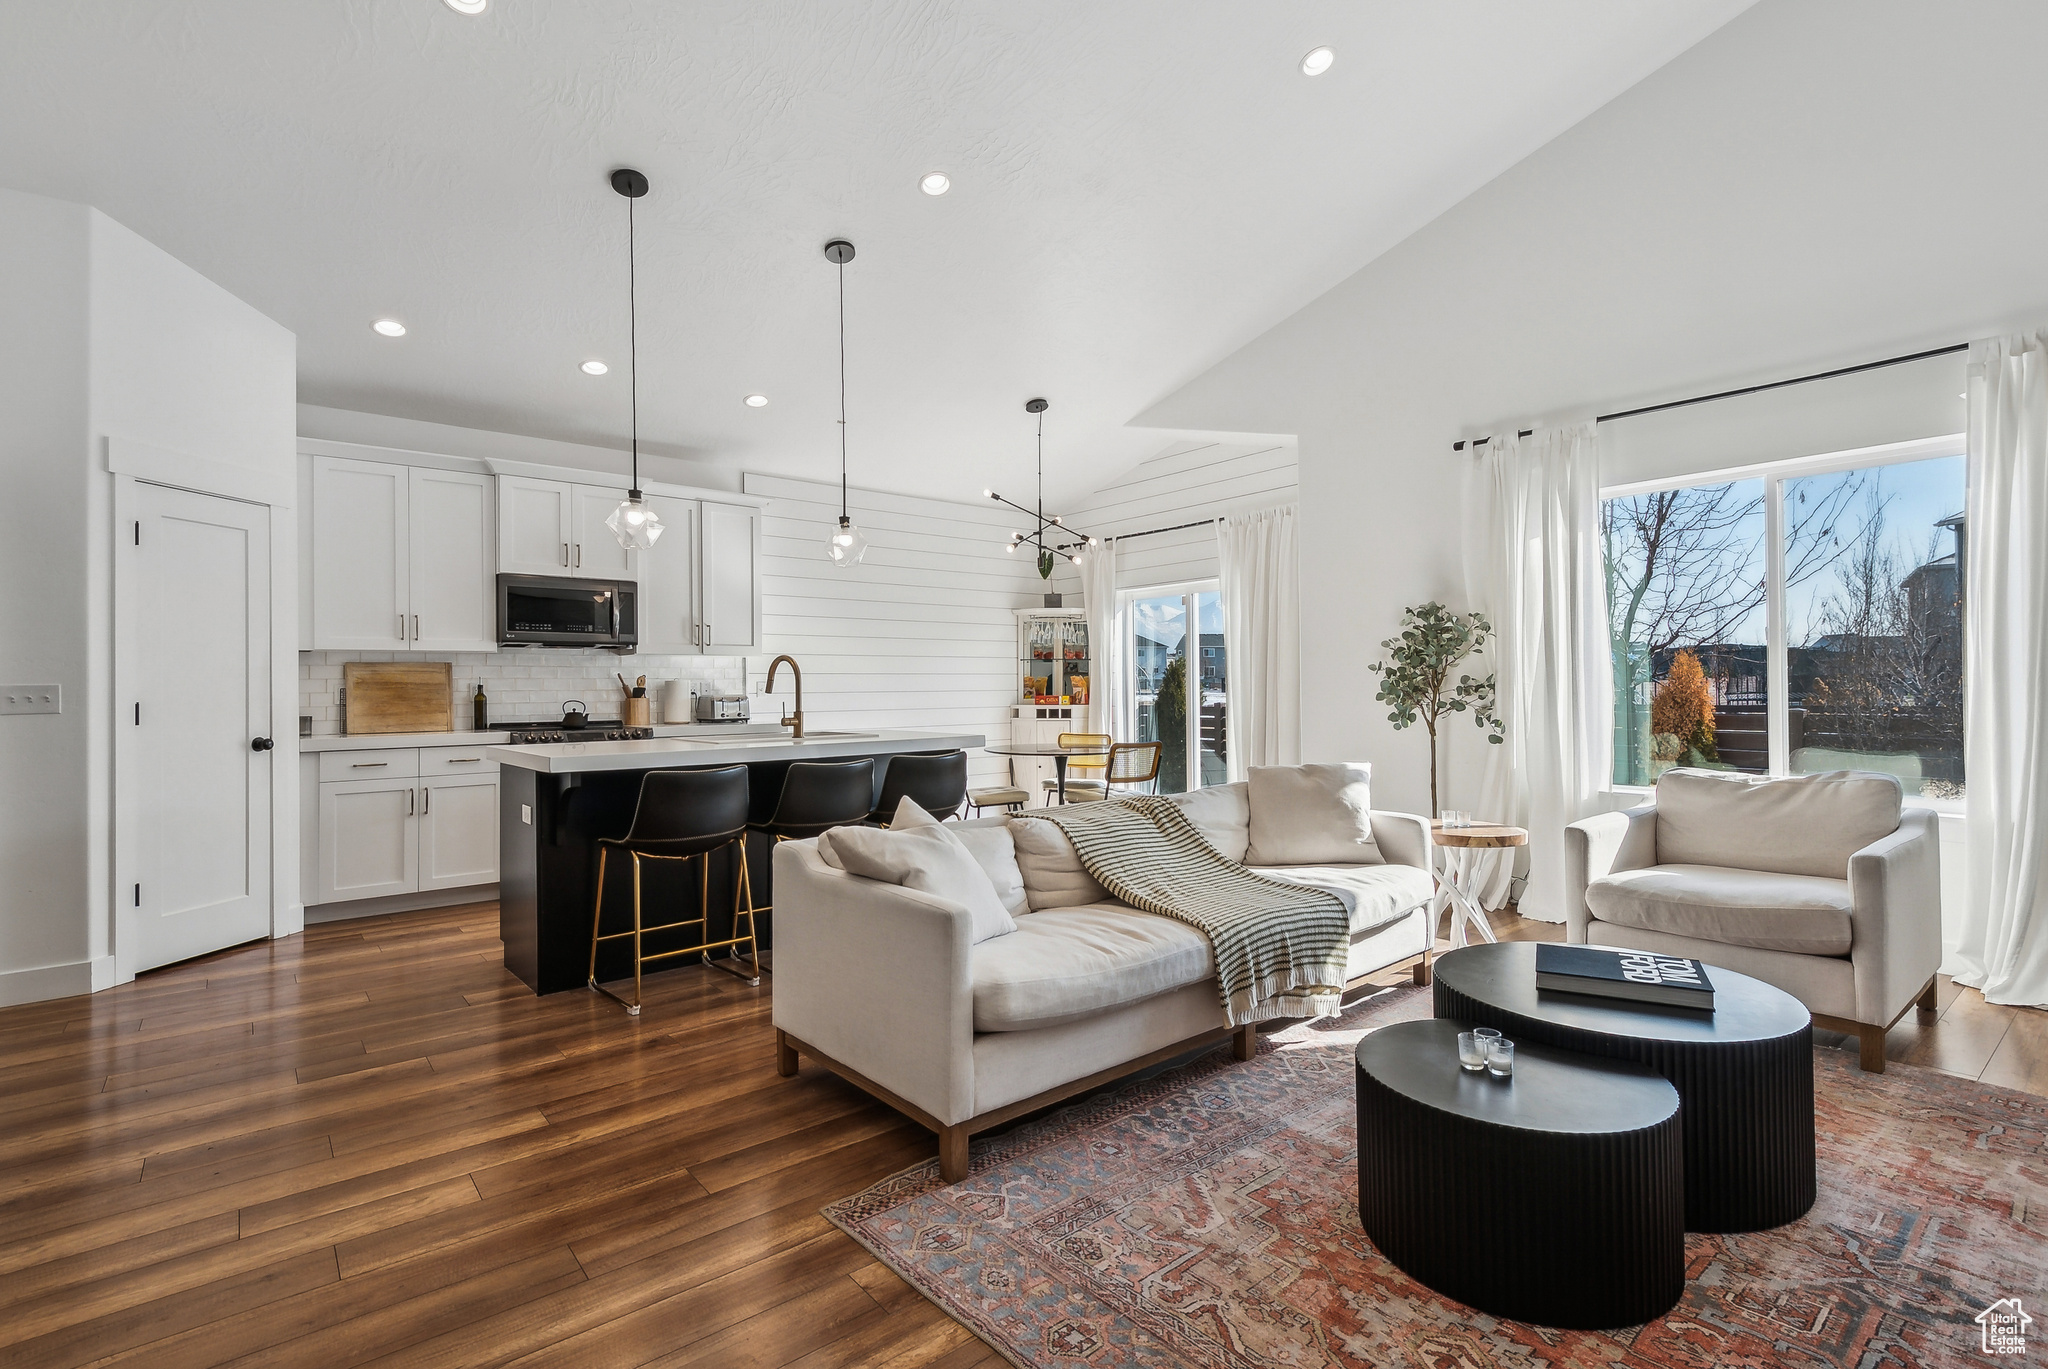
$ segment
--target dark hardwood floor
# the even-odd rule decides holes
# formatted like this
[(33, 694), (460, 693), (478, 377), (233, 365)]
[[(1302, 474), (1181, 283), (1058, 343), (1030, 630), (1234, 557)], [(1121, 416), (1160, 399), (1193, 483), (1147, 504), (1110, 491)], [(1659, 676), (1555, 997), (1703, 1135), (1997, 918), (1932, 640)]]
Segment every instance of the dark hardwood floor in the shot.
[[(832, 1366), (967, 1369), (1001, 1360), (819, 1216), (819, 1206), (934, 1153), (934, 1138), (821, 1069), (787, 1082), (775, 1076), (767, 995), (716, 971), (688, 967), (652, 977), (641, 1018), (584, 991), (537, 999), (501, 968), (494, 904), (335, 923), (162, 970), (102, 994), (0, 1010), (0, 1365), (349, 1365)], [(1988, 1006), (1974, 993), (1945, 988), (1941, 1019), (1895, 1031), (1893, 1057), (2048, 1092), (2048, 1015)], [(1553, 936), (1559, 929), (1509, 918), (1498, 922), (1504, 936)]]

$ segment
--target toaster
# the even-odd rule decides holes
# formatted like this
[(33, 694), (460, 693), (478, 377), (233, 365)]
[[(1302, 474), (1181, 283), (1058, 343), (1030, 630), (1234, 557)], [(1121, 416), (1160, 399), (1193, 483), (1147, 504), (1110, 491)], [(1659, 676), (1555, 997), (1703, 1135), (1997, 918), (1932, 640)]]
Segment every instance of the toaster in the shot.
[(700, 723), (747, 722), (750, 717), (749, 697), (744, 694), (714, 695), (710, 694), (699, 694), (695, 701), (695, 720)]

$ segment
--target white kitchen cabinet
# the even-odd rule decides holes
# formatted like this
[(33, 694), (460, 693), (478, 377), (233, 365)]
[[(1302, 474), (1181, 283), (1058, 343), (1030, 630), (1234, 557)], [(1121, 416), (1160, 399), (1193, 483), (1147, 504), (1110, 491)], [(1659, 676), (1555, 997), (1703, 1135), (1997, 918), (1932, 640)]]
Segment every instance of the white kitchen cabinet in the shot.
[(410, 892), (418, 888), (419, 829), (417, 819), (418, 781), (404, 777), (322, 783), (319, 787), (319, 858), (318, 897), (322, 903)]
[(701, 621), (703, 649), (708, 654), (735, 655), (759, 652), (761, 639), (760, 551), (761, 547), (760, 509), (752, 506), (723, 504), (708, 500), (701, 504), (700, 533), (701, 555)]
[(412, 649), (431, 651), (492, 651), (496, 645), (494, 488), (490, 475), (412, 467), (409, 492), (408, 615)]
[(623, 548), (613, 531), (606, 525), (606, 520), (627, 496), (627, 490), (577, 484), (572, 488), (572, 514), (571, 576), (611, 580), (638, 580), (639, 553)]
[(645, 654), (691, 655), (703, 652), (698, 602), (699, 504), (696, 500), (648, 494), (646, 504), (662, 520), (663, 532), (652, 548), (640, 553), (638, 612), (639, 650)]
[(311, 504), (312, 544), (300, 554), (312, 580), (312, 647), (320, 649), (359, 650), (404, 650), (409, 646), (409, 467), (343, 458), (315, 457), (311, 463), (311, 489), (304, 494)]
[(497, 476), (498, 541), (498, 571), (505, 573), (565, 576), (571, 574), (572, 510), (574, 486), (567, 483), (516, 476)]
[(426, 890), (494, 883), (499, 879), (499, 824), (498, 777), (494, 771), (479, 774), (422, 780), (418, 838), (418, 889)]
[(357, 650), (487, 651), (495, 648), (495, 489), (488, 475), (322, 456), (307, 462), (310, 535), (302, 552), (311, 622), (301, 642), (312, 649)]

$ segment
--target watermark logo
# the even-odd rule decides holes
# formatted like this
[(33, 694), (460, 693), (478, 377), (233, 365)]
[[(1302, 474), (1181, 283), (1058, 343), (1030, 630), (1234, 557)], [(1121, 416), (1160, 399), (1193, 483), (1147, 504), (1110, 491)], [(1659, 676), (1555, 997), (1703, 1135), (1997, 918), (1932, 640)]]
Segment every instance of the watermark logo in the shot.
[(2026, 1330), (2034, 1319), (2024, 1311), (2018, 1297), (2008, 1297), (1996, 1301), (1975, 1318), (1981, 1329), (1983, 1352), (1988, 1355), (2011, 1355), (2024, 1354), (2026, 1349)]

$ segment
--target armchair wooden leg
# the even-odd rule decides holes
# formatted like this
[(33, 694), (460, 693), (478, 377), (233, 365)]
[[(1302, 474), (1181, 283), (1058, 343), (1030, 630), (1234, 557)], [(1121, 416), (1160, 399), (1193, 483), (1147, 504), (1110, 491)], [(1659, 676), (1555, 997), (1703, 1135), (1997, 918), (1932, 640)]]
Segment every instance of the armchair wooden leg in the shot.
[(1931, 977), (1916, 1001), (1916, 1005), (1920, 1011), (1930, 1013), (1937, 1011), (1938, 1007), (1937, 988), (1938, 980)]
[(1886, 1027), (1867, 1024), (1858, 1024), (1857, 1033), (1859, 1040), (1859, 1064), (1862, 1071), (1880, 1074), (1885, 1073), (1886, 1061)]
[(1255, 1058), (1257, 1051), (1257, 1033), (1256, 1024), (1247, 1023), (1237, 1029), (1233, 1037), (1233, 1051), (1235, 1059), (1239, 1061), (1249, 1061)]
[(1432, 967), (1430, 955), (1426, 952), (1421, 959), (1416, 962), (1411, 971), (1412, 983), (1417, 986), (1429, 986), (1432, 982)]
[(958, 1183), (967, 1177), (969, 1165), (969, 1134), (965, 1123), (942, 1127), (938, 1134), (941, 1178), (949, 1183)]
[(795, 1077), (799, 1071), (799, 1054), (784, 1031), (776, 1028), (777, 1073), (784, 1078)]

